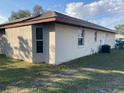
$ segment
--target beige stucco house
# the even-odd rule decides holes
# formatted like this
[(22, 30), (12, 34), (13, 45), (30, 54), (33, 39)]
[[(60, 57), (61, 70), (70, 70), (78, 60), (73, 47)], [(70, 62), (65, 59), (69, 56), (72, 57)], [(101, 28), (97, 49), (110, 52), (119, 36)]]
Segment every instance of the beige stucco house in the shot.
[(115, 33), (111, 30), (107, 28), (98, 25), (82, 20), (81, 20), (67, 16), (66, 15), (55, 12), (48, 12), (43, 14), (36, 17), (31, 17), (15, 21), (0, 25), (0, 53), (4, 54), (9, 57), (11, 57), (17, 59), (24, 60), (28, 62), (35, 63), (40, 63), (45, 62), (49, 64), (59, 64), (81, 57), (85, 56), (90, 55), (99, 51), (99, 46), (103, 44), (109, 44), (113, 49), (114, 47)]
[(124, 40), (124, 34), (119, 34), (118, 32), (115, 36), (116, 41), (117, 40), (122, 39)]

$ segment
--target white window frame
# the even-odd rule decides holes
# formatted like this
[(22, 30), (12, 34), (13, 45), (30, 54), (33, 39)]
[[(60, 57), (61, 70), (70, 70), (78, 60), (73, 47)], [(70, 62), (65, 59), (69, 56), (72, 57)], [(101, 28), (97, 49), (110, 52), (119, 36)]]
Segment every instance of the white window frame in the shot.
[[(43, 38), (41, 39), (37, 39), (37, 36), (35, 40), (37, 40), (35, 41), (36, 43), (36, 53), (41, 54), (43, 54), (44, 51), (43, 49), (43, 52), (37, 52), (37, 41), (41, 41), (42, 41), (43, 44), (44, 40), (43, 40), (44, 36), (42, 36)], [(37, 28), (38, 28), (42, 29), (42, 35), (43, 35), (44, 32), (43, 29), (42, 27), (36, 27), (36, 32), (35, 37), (37, 34)], [(44, 46), (44, 44), (42, 45)], [(44, 49), (44, 47), (42, 48)]]
[(94, 33), (94, 41), (97, 42), (98, 36), (98, 32), (96, 30)]
[[(85, 34), (85, 30), (84, 29), (79, 32), (81, 33), (78, 33), (78, 47), (83, 47), (84, 45), (84, 40)], [(82, 39), (82, 44), (79, 44), (79, 39)], [(83, 36), (82, 34), (83, 32)]]

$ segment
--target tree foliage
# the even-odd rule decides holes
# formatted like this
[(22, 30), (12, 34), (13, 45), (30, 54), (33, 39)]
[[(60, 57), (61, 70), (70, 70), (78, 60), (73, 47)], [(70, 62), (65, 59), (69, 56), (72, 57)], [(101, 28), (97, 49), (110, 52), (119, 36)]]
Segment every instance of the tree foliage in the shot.
[(43, 13), (44, 13), (44, 12), (43, 8), (39, 5), (35, 5), (33, 9), (33, 13), (32, 14), (33, 16), (37, 16)]
[(13, 21), (14, 20), (23, 18), (32, 16), (36, 16), (41, 14), (45, 12), (44, 11), (43, 8), (39, 5), (35, 5), (33, 9), (32, 14), (30, 11), (26, 10), (20, 10), (16, 12), (14, 11), (12, 11), (10, 17), (8, 19), (9, 21)]
[(23, 18), (28, 17), (32, 16), (31, 15), (31, 13), (27, 10), (20, 10), (16, 12), (12, 11), (11, 14), (10, 18), (9, 16), (9, 21), (13, 21), (14, 20)]
[(115, 26), (116, 32), (120, 34), (124, 34), (124, 24), (119, 25)]

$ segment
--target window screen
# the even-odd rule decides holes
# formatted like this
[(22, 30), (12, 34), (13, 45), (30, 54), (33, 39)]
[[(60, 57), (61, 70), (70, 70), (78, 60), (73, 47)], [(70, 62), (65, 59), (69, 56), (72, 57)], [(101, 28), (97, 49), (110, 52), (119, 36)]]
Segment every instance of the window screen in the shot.
[(83, 46), (84, 44), (84, 30), (82, 30), (78, 36), (78, 44), (79, 46)]
[(36, 28), (36, 52), (39, 53), (43, 53), (43, 29), (41, 28)]

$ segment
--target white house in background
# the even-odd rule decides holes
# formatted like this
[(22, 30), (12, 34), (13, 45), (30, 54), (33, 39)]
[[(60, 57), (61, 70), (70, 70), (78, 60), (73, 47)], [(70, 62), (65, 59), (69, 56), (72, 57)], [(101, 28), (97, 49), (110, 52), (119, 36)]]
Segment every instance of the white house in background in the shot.
[(116, 40), (120, 40), (118, 39), (124, 40), (124, 34), (116, 34), (115, 37)]
[(45, 62), (49, 64), (60, 64), (64, 62), (67, 62), (74, 59), (92, 54), (98, 52), (99, 48), (100, 45), (105, 44), (109, 44), (113, 49), (114, 47), (115, 37), (115, 33), (111, 30), (107, 28), (98, 25), (82, 20), (77, 19), (57, 12), (48, 12), (43, 14), (36, 17), (31, 17), (15, 21), (0, 25), (0, 49), (2, 53), (9, 57), (22, 60), (33, 63), (40, 63)]

